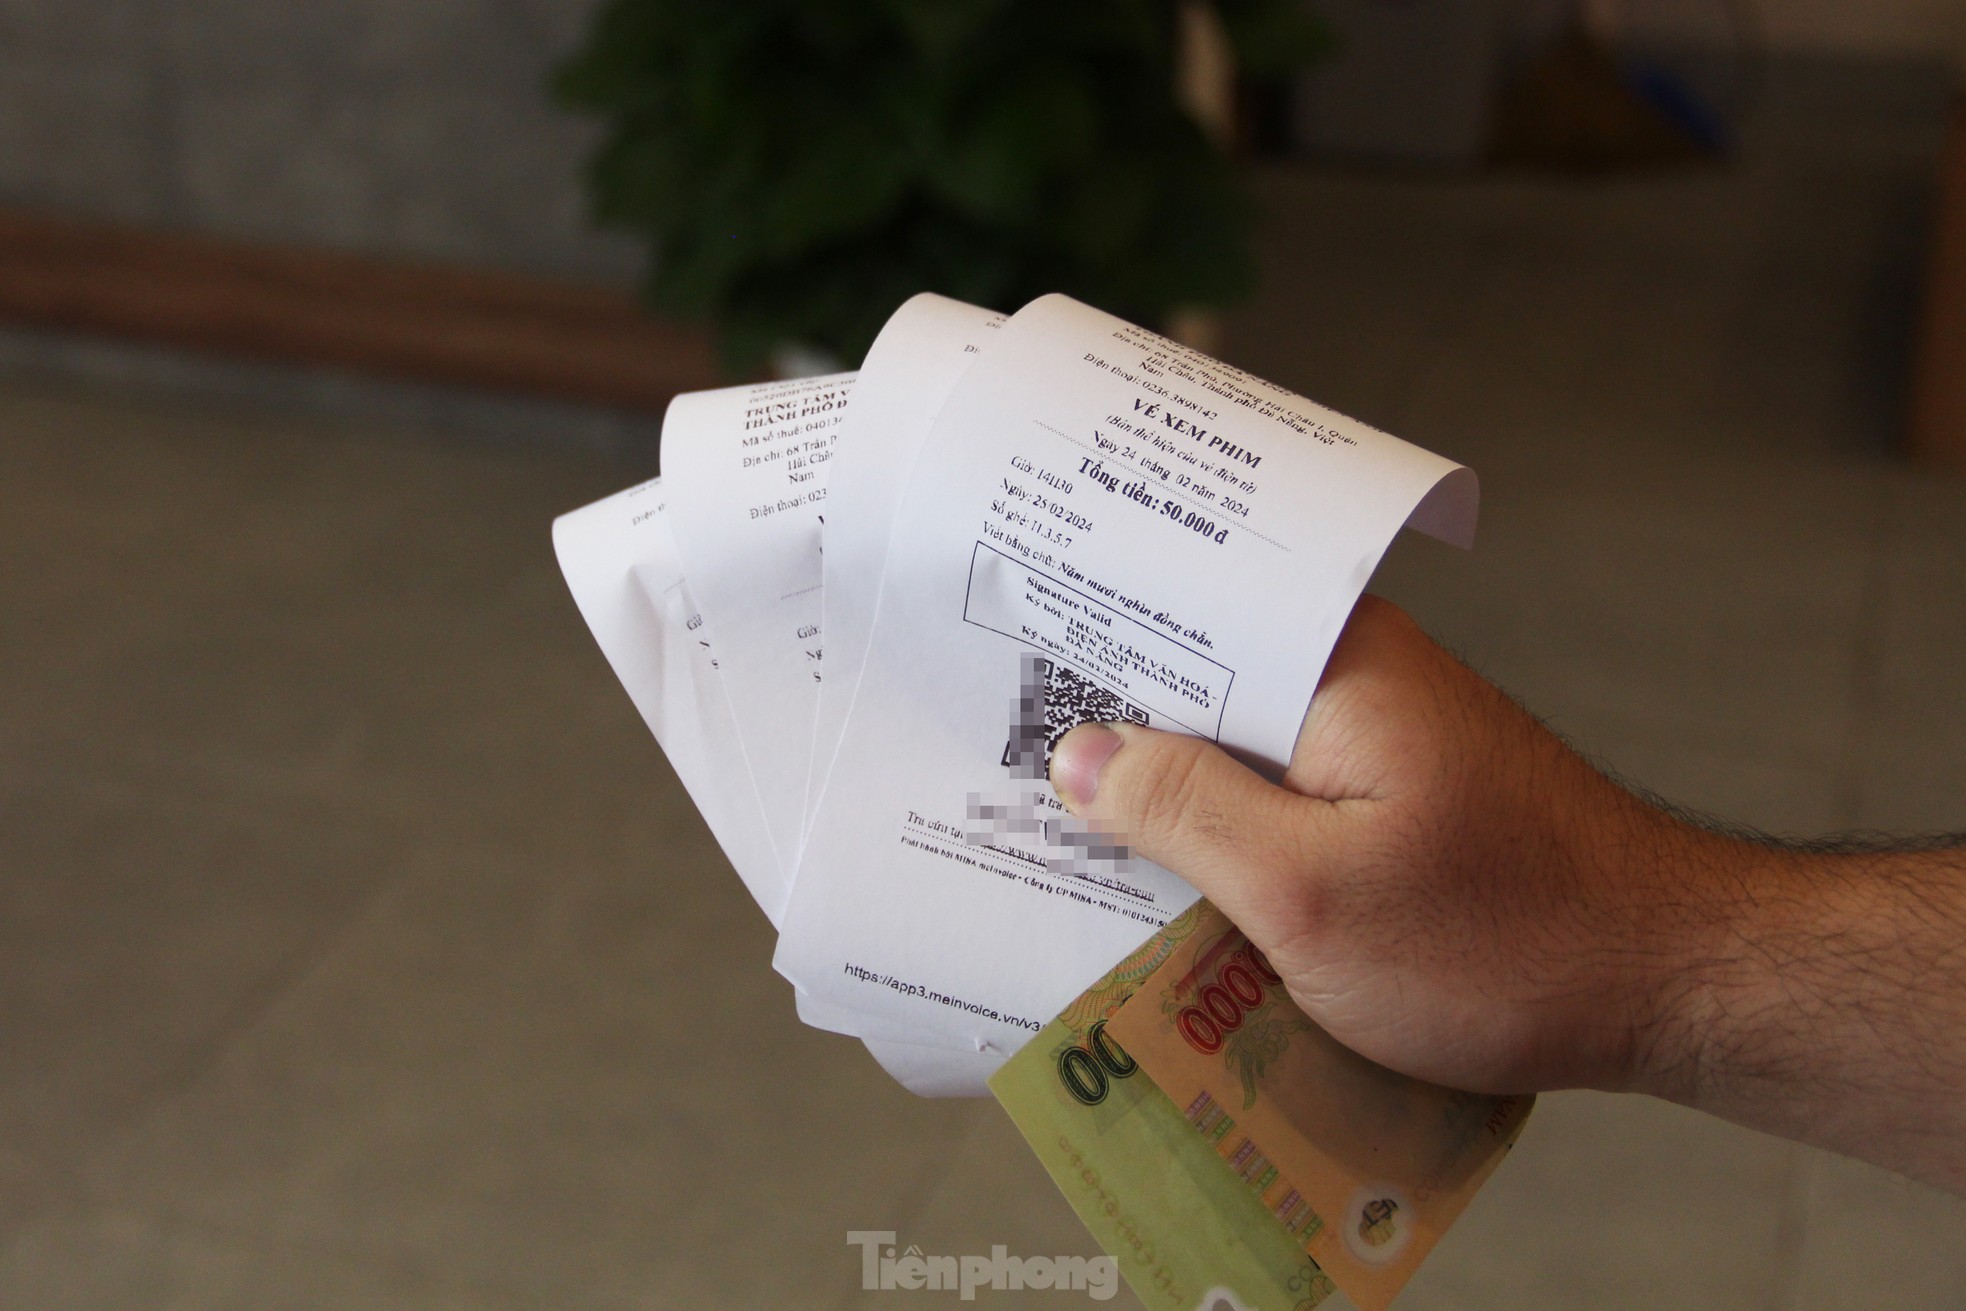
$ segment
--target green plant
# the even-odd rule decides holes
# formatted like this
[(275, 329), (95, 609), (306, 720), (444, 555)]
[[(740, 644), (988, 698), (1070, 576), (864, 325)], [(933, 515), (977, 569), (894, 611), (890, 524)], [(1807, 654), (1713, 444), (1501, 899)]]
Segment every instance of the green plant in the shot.
[[(1226, 304), (1253, 284), (1247, 192), (1229, 161), (1179, 105), (1174, 91), (1180, 0), (609, 0), (555, 82), (564, 103), (604, 118), (607, 133), (587, 172), (596, 220), (646, 236), (653, 250), (645, 297), (657, 310), (715, 324), (731, 365), (745, 369), (788, 341), (825, 348), (856, 362), (888, 314), (907, 296), (925, 289), (1008, 310), (1043, 292), (1061, 290), (1135, 320), (1161, 324), (1174, 308)], [(1281, 75), (1313, 56), (1322, 36), (1299, 0), (1216, 0), (1215, 7), (1245, 76)]]

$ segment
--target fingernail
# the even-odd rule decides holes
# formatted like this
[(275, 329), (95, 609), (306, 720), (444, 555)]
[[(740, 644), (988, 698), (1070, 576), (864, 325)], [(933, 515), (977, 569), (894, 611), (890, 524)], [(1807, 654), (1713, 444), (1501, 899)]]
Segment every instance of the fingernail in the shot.
[(1061, 800), (1068, 806), (1079, 807), (1091, 803), (1096, 795), (1099, 777), (1106, 764), (1123, 743), (1121, 735), (1103, 724), (1088, 723), (1077, 726), (1067, 733), (1054, 750), (1050, 770), (1050, 779)]

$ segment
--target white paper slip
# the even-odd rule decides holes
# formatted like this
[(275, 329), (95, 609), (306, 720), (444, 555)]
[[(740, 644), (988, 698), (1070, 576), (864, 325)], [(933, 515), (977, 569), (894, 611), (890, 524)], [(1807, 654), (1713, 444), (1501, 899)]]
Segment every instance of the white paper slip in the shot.
[(1032, 303), (1006, 323), (956, 384), (920, 452), (896, 517), (865, 666), (806, 841), (774, 964), (812, 999), (1007, 1054), (1196, 894), (1182, 881), (1068, 822), (1044, 778), (1049, 745), (1073, 722), (1120, 719), (1211, 737), (1272, 776), (1281, 772), (1332, 644), (1392, 535), (1408, 518), (1463, 544), (1473, 531), (1474, 476), (1459, 466), (1074, 301), (1054, 296)]
[(784, 901), (802, 832), (811, 735), (821, 668), (821, 533), (827, 487), (824, 472), (835, 431), (846, 412), (854, 374), (835, 375), (677, 396), (665, 414), (662, 453), (671, 521), (685, 576), (721, 647), (720, 667), (743, 751), (758, 793), (780, 874), (774, 900), (760, 899), (775, 920)]
[(993, 1052), (963, 1051), (866, 1039), (864, 1044), (886, 1072), (910, 1091), (925, 1097), (981, 1097), (990, 1095), (987, 1081), (1008, 1058)]
[[(556, 553), (574, 599), (599, 646), (742, 881), (761, 905), (779, 896), (780, 879), (754, 785), (740, 751), (727, 699), (701, 614), (695, 611), (669, 529), (661, 480), (652, 480), (556, 519), (553, 532)], [(998, 1062), (974, 1051), (914, 1044), (868, 1042), (877, 1060), (905, 1087), (926, 1096), (982, 1096)], [(824, 1028), (851, 1023), (850, 1013), (800, 997), (801, 1017)]]
[(775, 925), (785, 884), (766, 834), (763, 812), (736, 741), (731, 711), (701, 620), (686, 586), (667, 519), (662, 480), (652, 480), (557, 518), (553, 526), (554, 549), (571, 593), (598, 645), (741, 880)]
[(863, 666), (896, 510), (915, 457), (951, 388), (1003, 320), (1003, 315), (925, 292), (906, 302), (890, 319), (868, 353), (829, 460), (822, 578), (826, 674), (819, 687), (807, 795), (808, 820), (822, 789)]
[[(665, 476), (669, 514), (704, 629), (716, 633), (719, 675), (733, 715), (726, 746), (744, 760), (773, 855), (774, 874), (760, 871), (751, 881), (774, 924), (782, 910), (804, 824), (805, 782), (821, 680), (822, 526), (829, 509), (831, 449), (858, 377), (846, 374), (679, 396), (664, 419), (663, 452), (674, 473)], [(975, 1044), (880, 1017), (863, 1015), (800, 993), (799, 1017), (809, 1024), (891, 1042), (975, 1051)], [(961, 343), (950, 339), (947, 350), (960, 353)]]

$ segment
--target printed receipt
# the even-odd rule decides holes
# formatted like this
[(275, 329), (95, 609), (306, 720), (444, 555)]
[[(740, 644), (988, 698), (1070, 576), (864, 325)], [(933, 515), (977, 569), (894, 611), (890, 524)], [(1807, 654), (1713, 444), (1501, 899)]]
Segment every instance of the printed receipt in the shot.
[(1062, 296), (1037, 300), (994, 331), (939, 408), (896, 508), (865, 662), (813, 811), (774, 963), (843, 1033), (957, 1043), (981, 1054), (1009, 1054), (1141, 940), (1196, 899), (1185, 882), (1071, 823), (1043, 778), (1043, 751), (1071, 722), (1119, 718), (1212, 738), (1271, 775), (1280, 775), (1332, 644), (1389, 541), (1403, 522), (1464, 546), (1471, 540), (1478, 489), (1471, 471)]
[(830, 477), (824, 538), (823, 621), (827, 645), (827, 677), (822, 680), (811, 748), (807, 820), (829, 769), (863, 668), (894, 521), (905, 484), (921, 446), (955, 383), (1005, 319), (1002, 315), (925, 292), (905, 303), (890, 319), (868, 353), (827, 467)]
[[(822, 683), (824, 610), (822, 533), (833, 538), (830, 476), (837, 438), (850, 428), (860, 434), (857, 464), (870, 470), (870, 491), (846, 498), (850, 512), (868, 502), (883, 521), (865, 534), (874, 552), (859, 549), (851, 531), (837, 533), (846, 559), (878, 571), (899, 479), (881, 479), (890, 461), (906, 468), (941, 400), (960, 373), (970, 337), (994, 315), (941, 298), (923, 295), (895, 314), (883, 337), (896, 357), (865, 418), (853, 373), (678, 396), (664, 420), (668, 513), (681, 566), (702, 606), (699, 633), (716, 632), (720, 688), (732, 729), (724, 743), (743, 760), (772, 858), (766, 867), (739, 870), (775, 924), (782, 910), (805, 817), (806, 780)], [(981, 1095), (995, 1064), (962, 1043), (855, 1015), (798, 990), (797, 1013), (810, 1025), (861, 1034), (887, 1071), (913, 1090), (936, 1095)], [(834, 607), (854, 631), (851, 587)]]
[[(663, 447), (678, 545), (717, 642), (736, 715), (735, 735), (756, 785), (779, 868), (761, 902), (776, 919), (804, 825), (809, 765), (829, 760), (859, 672), (901, 485), (940, 405), (999, 315), (934, 295), (919, 295), (890, 317), (862, 373), (678, 396), (665, 419)], [(865, 1016), (847, 1025), (801, 990), (798, 1013), (807, 1023), (905, 1043), (950, 1046), (952, 1041)], [(952, 1058), (978, 1094), (982, 1076), (971, 1049)], [(832, 629), (845, 637), (842, 656)], [(844, 677), (823, 676), (830, 664)]]
[[(762, 809), (739, 743), (729, 703), (703, 617), (693, 602), (671, 530), (662, 482), (658, 478), (557, 518), (553, 532), (556, 553), (574, 598), (604, 654), (747, 889), (776, 923), (771, 904), (782, 897), (782, 879), (767, 838)], [(930, 1096), (980, 1096), (997, 1063), (975, 1053), (913, 1043), (869, 1041), (867, 1045), (886, 1070), (911, 1091)], [(826, 1007), (802, 999), (802, 1017), (817, 1024), (829, 1014)]]
[(836, 431), (847, 412), (855, 375), (841, 374), (762, 386), (730, 388), (678, 396), (665, 415), (662, 454), (675, 540), (692, 592), (713, 621), (722, 653), (720, 666), (747, 764), (758, 793), (778, 871), (776, 885), (762, 901), (775, 920), (783, 905), (800, 845), (812, 725), (817, 706), (822, 655), (821, 538), (828, 486), (824, 474)]

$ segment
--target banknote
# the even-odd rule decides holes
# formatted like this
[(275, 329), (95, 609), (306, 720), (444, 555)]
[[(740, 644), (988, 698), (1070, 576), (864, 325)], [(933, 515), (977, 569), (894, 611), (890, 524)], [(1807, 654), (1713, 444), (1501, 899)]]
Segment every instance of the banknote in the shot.
[[(1107, 1020), (1170, 953), (1170, 936), (1165, 929), (1106, 974), (1028, 1043), (990, 1079), (991, 1088), (1099, 1244), (1112, 1256), (1143, 1303), (1154, 1311), (1310, 1311), (1334, 1291), (1330, 1280), (1269, 1211), (1258, 1191), (1236, 1173), (1106, 1032)], [(1173, 941), (1183, 937), (1191, 912), (1170, 923)]]
[(1103, 1029), (1177, 1107), (1184, 1126), (1260, 1194), (1263, 1210), (1365, 1311), (1382, 1311), (1506, 1153), (1520, 1132), (1534, 1098), (1478, 1096), (1420, 1082), (1374, 1064), (1338, 1043), (1297, 1008), (1263, 954), (1213, 905), (1202, 901), (1156, 940), (1158, 962)]

